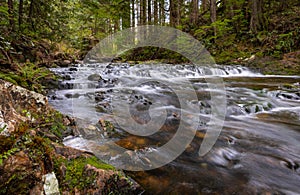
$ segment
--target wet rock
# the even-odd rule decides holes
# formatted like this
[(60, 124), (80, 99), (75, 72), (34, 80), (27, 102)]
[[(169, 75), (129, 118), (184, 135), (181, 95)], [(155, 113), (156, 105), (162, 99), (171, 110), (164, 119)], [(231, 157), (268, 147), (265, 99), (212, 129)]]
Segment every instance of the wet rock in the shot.
[(83, 61), (79, 60), (75, 60), (75, 64), (83, 64)]
[(70, 159), (74, 159), (84, 155), (84, 151), (78, 150), (70, 147), (64, 146), (57, 144), (54, 143), (52, 144), (54, 148), (56, 153), (65, 157), (70, 160)]
[(104, 80), (106, 79), (101, 79), (98, 81), (98, 85), (97, 88), (106, 88), (113, 87), (116, 81), (116, 79), (110, 79)]
[(60, 61), (59, 64), (60, 66), (64, 67), (69, 66), (72, 62), (69, 60), (62, 60), (64, 61)]
[(107, 194), (111, 193), (122, 194), (140, 194), (144, 191), (139, 184), (127, 177), (126, 176), (111, 170), (108, 170), (98, 169), (88, 164), (85, 167), (83, 174), (87, 176), (95, 176), (95, 187), (94, 189), (90, 189), (86, 191), (86, 194)]
[(58, 89), (73, 89), (74, 88), (74, 84), (72, 83), (70, 83), (66, 82), (68, 83), (60, 82), (58, 84)]
[(91, 81), (98, 81), (102, 79), (102, 77), (98, 74), (93, 74), (89, 76), (88, 75), (88, 80)]
[(64, 97), (69, 98), (79, 98), (80, 95), (76, 93), (74, 94), (68, 94), (70, 93), (64, 95), (66, 96)]
[(63, 80), (72, 80), (72, 77), (69, 75), (65, 75), (61, 78), (63, 78)]
[(68, 69), (70, 70), (68, 71), (78, 71), (78, 69), (74, 67), (72, 67)]

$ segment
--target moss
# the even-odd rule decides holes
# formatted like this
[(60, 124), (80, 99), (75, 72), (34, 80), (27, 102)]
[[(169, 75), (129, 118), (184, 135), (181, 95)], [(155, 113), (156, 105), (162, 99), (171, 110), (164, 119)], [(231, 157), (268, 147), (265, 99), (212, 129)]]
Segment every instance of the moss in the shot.
[(51, 110), (50, 112), (42, 116), (37, 116), (33, 115), (33, 117), (37, 119), (36, 124), (37, 122), (37, 128), (40, 128), (44, 130), (40, 133), (43, 133), (47, 138), (47, 132), (49, 137), (49, 133), (55, 135), (57, 138), (56, 142), (62, 142), (63, 137), (63, 133), (65, 132), (67, 128), (64, 124), (64, 117), (66, 117), (59, 112), (54, 110)]
[(16, 71), (12, 72), (1, 72), (1, 69), (0, 72), (0, 79), (2, 79), (12, 83), (16, 85), (19, 85), (27, 89), (38, 92), (39, 93), (44, 93), (44, 85), (43, 87), (41, 83), (42, 83), (43, 79), (48, 78), (55, 80), (57, 79), (55, 75), (49, 70), (46, 68), (42, 68), (38, 67), (38, 65), (31, 63), (27, 63), (23, 64), (18, 64), (17, 67), (18, 67)]
[[(94, 156), (90, 156), (92, 157), (81, 157), (69, 160), (65, 159), (61, 157), (54, 159), (54, 168), (56, 173), (58, 173), (58, 178), (60, 185), (61, 190), (73, 191), (75, 188), (81, 190), (85, 188), (93, 187), (95, 183), (96, 175), (88, 175), (84, 174), (84, 170), (86, 165), (88, 164), (95, 167), (99, 169), (110, 170), (115, 170), (115, 168), (114, 167), (103, 162)], [(61, 170), (60, 171), (61, 166), (65, 166), (65, 175), (62, 175)]]

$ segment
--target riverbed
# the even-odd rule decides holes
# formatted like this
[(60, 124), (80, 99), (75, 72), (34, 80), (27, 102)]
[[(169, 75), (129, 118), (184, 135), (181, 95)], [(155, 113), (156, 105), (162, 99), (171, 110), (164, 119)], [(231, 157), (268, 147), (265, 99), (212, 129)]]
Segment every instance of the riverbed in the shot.
[[(50, 69), (62, 77), (59, 89), (49, 92), (49, 101), (52, 106), (65, 114), (71, 115), (79, 119), (83, 124), (90, 124), (91, 129), (95, 128), (96, 134), (68, 137), (65, 141), (65, 145), (93, 152), (97, 157), (118, 167), (122, 167), (125, 162), (131, 162), (126, 168), (134, 167), (134, 163), (150, 164), (154, 166), (151, 159), (145, 157), (143, 152), (155, 151), (157, 155), (163, 157), (171, 155), (164, 150), (158, 150), (176, 136), (176, 132), (181, 124), (192, 132), (193, 136), (188, 144), (184, 145), (184, 149), (176, 159), (154, 169), (145, 171), (128, 171), (126, 172), (145, 188), (147, 194), (167, 194), (171, 193), (188, 194), (300, 194), (300, 76), (264, 75), (241, 66), (224, 66), (218, 65), (211, 67), (190, 65), (150, 64), (143, 64), (132, 66), (125, 64), (83, 64), (65, 68), (56, 68)], [(207, 128), (210, 124), (216, 102), (212, 96), (218, 96), (224, 98), (225, 107), (221, 132), (211, 150), (204, 155), (199, 155), (199, 149), (205, 137)], [(100, 122), (109, 121), (116, 127), (112, 132), (99, 127)], [(126, 149), (128, 160), (112, 147), (112, 143)], [(217, 89), (212, 89), (208, 78), (217, 78), (221, 88)], [(147, 127), (147, 131), (138, 128), (133, 131), (132, 122), (143, 127)], [(163, 122), (159, 127), (158, 123), (160, 116), (164, 116)], [(140, 130), (144, 135), (135, 132)], [(184, 108), (182, 102), (187, 102)]]

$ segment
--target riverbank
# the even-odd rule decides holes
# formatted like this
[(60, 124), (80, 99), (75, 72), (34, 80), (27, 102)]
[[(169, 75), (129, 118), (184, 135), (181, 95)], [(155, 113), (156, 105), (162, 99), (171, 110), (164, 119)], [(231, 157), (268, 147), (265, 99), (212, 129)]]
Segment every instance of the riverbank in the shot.
[[(300, 50), (283, 54), (279, 57), (269, 56), (263, 56), (258, 53), (254, 54), (248, 53), (243, 55), (239, 52), (228, 51), (226, 56), (216, 56), (212, 55), (216, 63), (222, 65), (241, 65), (249, 68), (257, 72), (268, 75), (300, 75)], [(116, 62), (126, 62), (132, 65), (137, 64), (143, 63), (152, 64), (162, 63), (173, 64), (181, 64), (190, 63), (189, 60), (174, 52), (163, 49), (151, 48), (146, 48), (142, 49), (138, 49), (132, 50), (123, 54), (119, 57), (114, 60)]]
[(95, 157), (91, 153), (67, 147), (62, 144), (63, 138), (74, 133), (77, 127), (73, 119), (60, 113), (49, 106), (46, 97), (40, 94), (25, 89), (0, 79), (0, 105), (1, 109), (0, 124), (0, 194), (100, 194), (140, 194), (143, 190), (136, 182), (126, 176), (125, 174), (111, 166), (106, 164)]

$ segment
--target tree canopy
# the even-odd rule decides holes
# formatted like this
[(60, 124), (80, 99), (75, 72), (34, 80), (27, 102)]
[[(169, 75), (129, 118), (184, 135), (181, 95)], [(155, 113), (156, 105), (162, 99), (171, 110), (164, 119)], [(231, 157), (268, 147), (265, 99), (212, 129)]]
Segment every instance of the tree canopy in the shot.
[(155, 25), (168, 25), (182, 30), (190, 34), (202, 42), (211, 52), (214, 56), (218, 56), (221, 62), (225, 62), (230, 59), (255, 54), (262, 56), (267, 55), (278, 57), (285, 53), (299, 49), (300, 41), (300, 1), (289, 0), (185, 0), (62, 0), (44, 1), (40, 0), (8, 0), (0, 3), (0, 19), (1, 26), (0, 42), (1, 58), (8, 58), (8, 51), (17, 49), (12, 46), (15, 40), (21, 40), (25, 41), (26, 37), (35, 40), (47, 40), (51, 43), (65, 42), (67, 46), (83, 50), (94, 40), (99, 40), (112, 33), (135, 26), (148, 24)]

